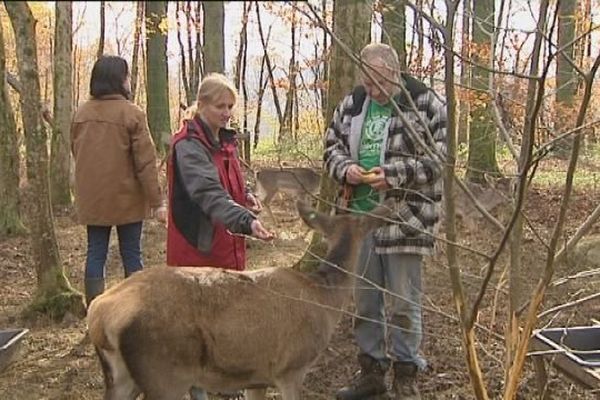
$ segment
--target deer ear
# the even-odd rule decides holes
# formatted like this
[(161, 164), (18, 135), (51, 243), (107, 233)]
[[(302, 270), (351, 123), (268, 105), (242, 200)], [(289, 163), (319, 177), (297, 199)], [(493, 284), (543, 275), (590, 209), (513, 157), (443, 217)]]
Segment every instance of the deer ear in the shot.
[(303, 221), (311, 228), (318, 231), (323, 232), (326, 230), (331, 218), (324, 214), (317, 211), (305, 202), (300, 200), (296, 202), (299, 214)]
[(383, 217), (389, 217), (393, 214), (395, 201), (393, 198), (387, 198), (386, 200), (371, 211), (371, 215), (372, 214)]
[(383, 203), (379, 205), (369, 213), (371, 217), (370, 220), (373, 222), (370, 224), (376, 227), (384, 225), (389, 222), (385, 220), (391, 218), (394, 213), (394, 206), (395, 200), (392, 198), (387, 198)]

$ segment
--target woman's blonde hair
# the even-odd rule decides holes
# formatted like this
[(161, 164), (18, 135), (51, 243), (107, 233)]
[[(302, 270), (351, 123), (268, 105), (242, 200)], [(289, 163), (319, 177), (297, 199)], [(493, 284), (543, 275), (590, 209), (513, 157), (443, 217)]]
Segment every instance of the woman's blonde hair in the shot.
[(203, 104), (209, 104), (218, 101), (223, 94), (227, 92), (233, 96), (235, 102), (237, 102), (237, 90), (233, 85), (223, 74), (217, 73), (211, 73), (202, 80), (199, 87), (197, 97), (197, 109), (200, 110)]

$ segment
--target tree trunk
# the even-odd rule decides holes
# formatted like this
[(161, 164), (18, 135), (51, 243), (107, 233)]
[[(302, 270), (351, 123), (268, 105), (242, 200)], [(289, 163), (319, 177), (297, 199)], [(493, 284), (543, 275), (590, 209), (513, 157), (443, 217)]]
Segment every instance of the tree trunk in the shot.
[(132, 102), (135, 102), (137, 91), (138, 84), (139, 66), (139, 60), (140, 44), (142, 25), (144, 22), (144, 8), (145, 2), (141, 1), (137, 2), (136, 9), (136, 14), (134, 35), (133, 50), (131, 65), (131, 90)]
[[(422, 79), (424, 76), (423, 66), (425, 33), (424, 32), (424, 19), (421, 14), (415, 11), (414, 19), (415, 23), (415, 28), (417, 36), (416, 56), (415, 58), (416, 74), (419, 79)], [(423, 0), (416, 0), (416, 8), (420, 10), (424, 10)]]
[[(198, 91), (200, 81), (204, 73), (202, 50), (203, 37), (201, 28), (202, 10), (200, 3), (196, 2), (195, 26), (196, 37), (195, 48), (195, 59), (192, 54), (193, 51), (191, 44), (191, 33), (188, 34), (188, 45), (189, 59), (194, 60), (193, 65), (190, 62), (190, 71), (189, 75), (191, 77), (190, 87), (195, 96)], [(188, 27), (190, 26), (189, 21), (192, 21), (191, 6), (190, 7), (190, 11), (188, 16)], [(191, 32), (190, 27), (187, 31)]]
[(100, 34), (98, 47), (97, 54), (97, 58), (99, 58), (104, 54), (105, 40), (105, 24), (106, 26), (105, 19), (105, 1), (100, 1)]
[[(346, 2), (339, 1), (334, 4), (334, 22), (333, 33), (353, 51), (358, 54), (370, 41), (371, 20), (370, 16), (371, 12), (370, 4), (361, 2)], [(340, 46), (333, 42), (332, 45), (332, 55), (329, 66), (329, 75), (336, 78), (329, 82), (328, 91), (328, 105), (325, 117), (327, 122), (333, 118), (334, 111), (338, 104), (352, 89), (358, 80), (359, 67), (349, 60), (349, 57)]]
[(469, 144), (467, 178), (470, 182), (485, 183), (485, 174), (493, 176), (499, 175), (499, 170), (496, 158), (496, 128), (492, 116), (490, 106), (492, 101), (490, 93), (490, 71), (476, 65), (493, 68), (493, 59), (491, 55), (493, 32), (495, 28), (495, 13), (494, 2), (486, 0), (473, 0), (473, 6), (474, 14), (472, 26), (473, 42), (476, 49), (473, 53), (474, 66), (472, 72), (472, 84), (476, 92), (476, 98), (471, 107), (471, 123), (469, 133)]
[(279, 128), (278, 143), (281, 146), (285, 146), (292, 138), (293, 105), (294, 99), (295, 98), (294, 94), (296, 90), (296, 74), (295, 69), (296, 63), (295, 59), (296, 49), (296, 18), (295, 9), (292, 10), (291, 37), (291, 55), (288, 68), (288, 76), (289, 86), (286, 95), (285, 107), (283, 114), (282, 123)]
[[(298, 143), (298, 136), (300, 133), (300, 117), (299, 96), (299, 92), (296, 87), (294, 90), (294, 111), (293, 109), (294, 118), (292, 131), (293, 133), (294, 143)], [(297, 61), (295, 67), (296, 75), (301, 78), (304, 85), (303, 86), (306, 90), (306, 85), (304, 84), (304, 80), (300, 71), (300, 66)]]
[(243, 5), (243, 12), (239, 40), (239, 45), (237, 55), (235, 59), (234, 74), (234, 85), (239, 89), (241, 85), (242, 65), (243, 55), (246, 44), (247, 33), (248, 17), (249, 12), (252, 6), (252, 2), (251, 1), (247, 7), (245, 0), (244, 0)]
[(243, 4), (242, 26), (240, 31), (238, 52), (235, 60), (234, 75), (234, 86), (240, 91), (242, 99), (242, 120), (240, 128), (242, 135), (239, 144), (239, 151), (247, 165), (250, 165), (250, 148), (251, 144), (250, 135), (248, 128), (248, 97), (246, 77), (247, 65), (247, 54), (248, 40), (247, 29), (249, 13), (252, 7), (253, 3), (244, 1)]
[[(321, 84), (322, 82), (320, 91), (321, 95), (321, 115), (324, 120), (328, 102), (327, 95), (327, 89), (325, 83), (328, 82), (329, 76), (329, 61), (330, 57), (328, 56), (331, 49), (328, 45), (328, 41), (327, 30), (323, 29), (323, 37), (322, 66), (322, 73), (320, 78)], [(327, 0), (322, 0), (322, 19), (325, 24), (327, 24)]]
[(469, 89), (471, 86), (471, 68), (468, 60), (471, 59), (470, 45), (471, 37), (470, 31), (471, 23), (471, 0), (464, 0), (463, 3), (462, 29), (461, 48), (460, 80), (461, 86), (459, 93), (461, 93), (459, 101), (459, 114), (457, 132), (457, 145), (468, 144), (469, 121), (470, 103), (469, 98), (471, 93)]
[[(433, 88), (435, 85), (435, 77), (438, 59), (437, 53), (441, 50), (441, 43), (442, 41), (439, 37), (438, 33), (438, 29), (434, 26), (430, 24), (429, 35), (428, 40), (431, 51), (430, 57), (429, 64), (427, 71), (429, 75), (429, 86)], [(436, 6), (434, 2), (432, 2), (428, 5), (430, 6), (429, 15), (435, 15), (435, 8)]]
[(382, 42), (391, 45), (396, 50), (399, 59), (401, 70), (406, 70), (406, 23), (405, 0), (384, 0), (382, 13), (383, 25)]
[[(515, 374), (520, 374), (519, 367), (515, 363), (518, 359), (518, 350), (523, 339), (521, 321), (519, 315), (519, 310), (524, 304), (525, 299), (530, 295), (524, 291), (522, 254), (523, 240), (523, 222), (522, 214), (517, 208), (513, 226), (510, 237), (509, 298), (508, 321), (506, 328), (505, 382), (508, 382), (504, 390), (510, 390), (510, 381), (516, 378)], [(519, 179), (515, 197), (515, 207), (526, 202), (528, 185), (527, 178), (531, 166), (530, 162), (533, 150), (535, 133), (540, 111), (540, 99), (544, 92), (544, 81), (530, 80), (528, 83), (523, 132), (523, 138), (518, 163), (517, 175)], [(538, 76), (541, 50), (543, 37), (548, 33), (545, 29), (549, 4), (548, 0), (541, 1), (537, 28), (533, 47), (528, 75), (533, 76)]]
[(50, 201), (48, 171), (47, 132), (40, 113), (40, 84), (36, 49), (35, 20), (26, 2), (4, 2), (13, 28), (17, 53), (17, 63), (23, 89), (20, 98), (27, 151), (26, 155), (28, 184), (30, 188), (29, 204), (30, 208), (30, 233), (38, 284), (36, 296), (30, 310), (44, 313), (56, 318), (61, 318), (68, 310), (78, 315), (83, 315), (85, 309), (83, 304), (81, 295), (72, 289), (63, 271), (55, 234)]
[[(336, 1), (334, 7), (333, 33), (355, 53), (359, 53), (363, 47), (370, 42), (371, 22), (371, 6), (369, 2), (355, 1), (350, 2)], [(338, 104), (352, 89), (358, 79), (359, 67), (350, 61), (349, 57), (339, 45), (332, 41), (332, 55), (329, 66), (329, 75), (336, 78), (329, 81), (327, 110), (325, 116), (327, 126), (333, 117), (334, 111)], [(312, 270), (319, 264), (317, 260), (312, 254), (322, 257), (326, 252), (321, 235), (314, 234), (308, 249), (298, 263), (297, 268), (304, 270)], [(319, 196), (322, 200), (318, 204), (319, 211), (329, 213), (331, 208), (330, 204), (336, 196), (337, 184), (324, 173), (321, 180)]]
[(251, 2), (248, 2), (248, 7), (244, 1), (244, 33), (242, 41), (243, 45), (243, 51), (241, 63), (241, 73), (240, 80), (243, 102), (243, 116), (242, 131), (244, 135), (242, 140), (243, 146), (243, 158), (249, 166), (251, 162), (251, 142), (250, 133), (248, 127), (248, 101), (247, 78), (247, 65), (248, 44), (247, 25), (248, 17), (252, 4)]
[(467, 367), (476, 399), (485, 400), (489, 398), (484, 380), (477, 353), (477, 340), (475, 336), (474, 326), (470, 322), (466, 303), (467, 299), (462, 281), (457, 249), (453, 244), (457, 242), (456, 221), (456, 213), (454, 192), (457, 148), (456, 143), (456, 100), (454, 80), (455, 75), (454, 71), (455, 57), (452, 50), (454, 46), (454, 26), (456, 11), (452, 6), (447, 9), (447, 16), (443, 34), (444, 40), (445, 85), (447, 100), (447, 123), (448, 129), (447, 146), (447, 157), (443, 176), (444, 182), (445, 227), (447, 241), (446, 254), (450, 275), (453, 297), (460, 321), (460, 328)]
[(166, 53), (167, 47), (167, 33), (161, 29), (161, 22), (167, 18), (167, 2), (163, 1), (146, 2), (147, 57), (146, 62), (147, 75), (146, 82), (147, 113), (150, 131), (159, 154), (165, 154), (171, 132), (170, 119), (168, 77), (168, 70)]
[(204, 59), (204, 70), (206, 74), (213, 72), (224, 73), (224, 8), (223, 1), (204, 1), (202, 4), (204, 12), (204, 49), (203, 53)]
[[(575, 36), (576, 16), (577, 0), (561, 0), (559, 4), (558, 14), (558, 48), (563, 49), (556, 59), (556, 72), (555, 118), (555, 130), (557, 134), (560, 134), (571, 126), (574, 113), (574, 99), (577, 89), (577, 81), (574, 70), (567, 58), (574, 62), (575, 60), (575, 53), (573, 43)], [(570, 154), (573, 139), (571, 137), (557, 142), (556, 152), (557, 156), (566, 157)]]
[[(180, 67), (181, 83), (184, 88), (186, 101), (185, 103), (187, 107), (192, 103), (194, 96), (191, 92), (190, 87), (190, 79), (188, 79), (188, 69), (187, 64), (186, 53), (184, 45), (181, 34), (181, 24), (179, 16), (180, 5), (184, 2), (176, 1), (176, 36), (180, 51), (181, 64)], [(189, 38), (189, 29), (187, 32)]]
[(11, 104), (5, 79), (6, 71), (6, 64), (4, 38), (2, 24), (0, 24), (0, 236), (25, 233), (25, 229), (22, 223), (19, 211), (19, 164), (17, 131), (13, 109)]
[[(259, 78), (259, 86), (256, 113), (254, 129), (254, 137), (253, 148), (256, 149), (259, 143), (260, 137), (260, 127), (262, 108), (263, 99), (264, 95), (269, 79), (264, 77), (266, 64), (266, 55), (263, 55), (261, 64), (261, 68)], [(270, 36), (270, 31), (267, 40), (267, 44)]]
[(80, 68), (81, 52), (79, 47), (75, 42), (73, 49), (73, 75), (74, 91), (73, 96), (72, 109), (76, 109), (79, 103), (79, 96), (81, 79), (80, 72), (81, 66)]
[[(273, 74), (273, 69), (270, 58), (268, 52), (268, 46), (264, 34), (261, 19), (260, 7), (260, 3), (256, 2), (256, 10), (257, 22), (259, 34), (263, 48), (265, 63), (266, 61), (266, 70), (268, 79), (270, 83), (273, 99), (278, 119), (279, 125), (283, 125), (283, 114), (278, 96)], [(269, 27), (269, 34), (270, 36), (271, 27)]]
[(54, 66), (53, 88), (54, 102), (54, 108), (53, 112), (54, 120), (51, 151), (51, 195), (53, 206), (69, 206), (71, 202), (70, 177), (70, 128), (72, 112), (72, 2), (60, 1), (55, 3), (56, 20), (55, 25)]

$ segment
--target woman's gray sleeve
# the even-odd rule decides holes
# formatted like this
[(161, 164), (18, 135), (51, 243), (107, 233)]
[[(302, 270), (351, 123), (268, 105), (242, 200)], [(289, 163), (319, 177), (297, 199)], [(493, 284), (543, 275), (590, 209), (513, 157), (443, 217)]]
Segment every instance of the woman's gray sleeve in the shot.
[(221, 184), (216, 167), (208, 150), (199, 140), (190, 138), (182, 140), (175, 145), (175, 154), (177, 166), (176, 170), (190, 199), (198, 205), (201, 209), (213, 222), (218, 221), (222, 223), (231, 231), (235, 233), (251, 234), (251, 223), (255, 218), (251, 212), (234, 201)]

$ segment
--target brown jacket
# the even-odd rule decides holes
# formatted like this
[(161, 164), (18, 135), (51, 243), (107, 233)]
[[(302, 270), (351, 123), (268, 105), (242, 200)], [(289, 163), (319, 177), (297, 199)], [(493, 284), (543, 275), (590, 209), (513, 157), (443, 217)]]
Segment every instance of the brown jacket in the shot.
[(161, 190), (158, 182), (157, 159), (153, 141), (150, 135), (145, 113), (140, 108), (119, 95), (110, 95), (102, 98), (89, 100), (79, 107), (73, 119), (71, 130), (71, 144), (75, 162), (75, 186), (77, 210), (79, 222), (86, 225), (112, 226), (141, 221), (148, 215), (150, 207), (158, 207), (162, 200)]

